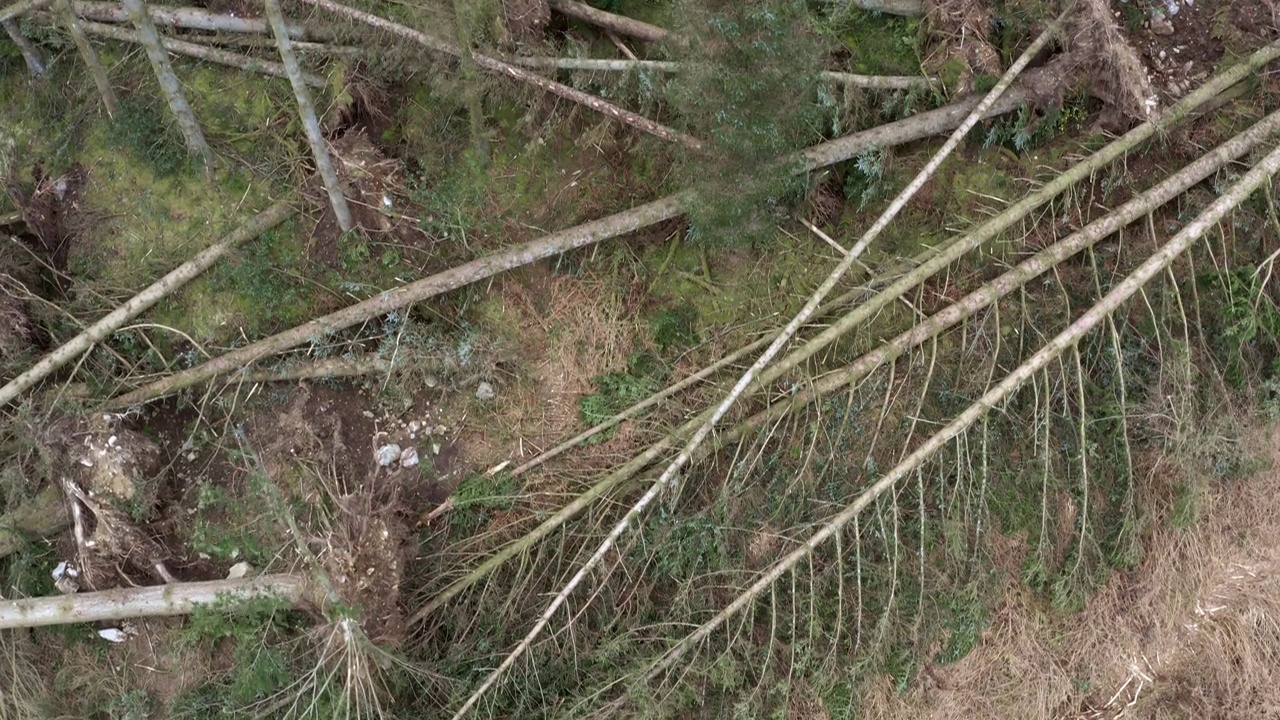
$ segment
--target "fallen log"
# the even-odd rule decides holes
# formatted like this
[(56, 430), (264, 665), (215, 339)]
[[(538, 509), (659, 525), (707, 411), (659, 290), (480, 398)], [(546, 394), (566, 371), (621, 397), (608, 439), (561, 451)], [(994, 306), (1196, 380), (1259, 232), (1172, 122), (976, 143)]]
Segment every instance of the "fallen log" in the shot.
[(225, 607), (229, 604), (240, 603), (263, 598), (274, 598), (294, 607), (309, 602), (308, 584), (301, 576), (290, 574), (273, 574), (255, 578), (184, 583), (174, 583), (158, 586), (127, 588), (45, 597), (0, 601), (0, 629), (15, 629), (88, 622), (117, 621), (140, 618), (173, 616), (189, 614), (203, 606)]
[(80, 334), (43, 358), (33, 366), (0, 388), (0, 406), (4, 405), (68, 362), (86, 352), (96, 344), (167, 295), (202, 273), (235, 248), (281, 223), (295, 212), (289, 202), (279, 202), (258, 214), (250, 221), (175, 269), (86, 329)]
[[(281, 78), (288, 79), (288, 74), (282, 64), (165, 36), (160, 39), (161, 44), (166, 51), (244, 70)], [(141, 36), (135, 31), (113, 25), (94, 22), (84, 22), (81, 27), (88, 33), (125, 42), (141, 43)], [(303, 73), (303, 78), (307, 85), (318, 88), (326, 87), (325, 81), (313, 73)]]
[[(240, 17), (233, 15), (216, 13), (203, 8), (189, 7), (170, 7), (153, 5), (148, 7), (149, 15), (157, 26), (215, 32), (227, 32), (264, 35), (268, 33), (267, 21), (262, 18)], [(75, 0), (72, 4), (73, 10), (78, 17), (93, 21), (111, 23), (125, 23), (129, 21), (127, 12), (121, 4), (91, 0)], [(290, 39), (303, 39), (310, 36), (306, 27), (294, 20), (286, 23)]]
[(669, 33), (666, 29), (637, 20), (601, 10), (576, 0), (551, 0), (549, 4), (552, 9), (566, 16), (618, 34), (632, 37), (650, 42), (659, 42)]

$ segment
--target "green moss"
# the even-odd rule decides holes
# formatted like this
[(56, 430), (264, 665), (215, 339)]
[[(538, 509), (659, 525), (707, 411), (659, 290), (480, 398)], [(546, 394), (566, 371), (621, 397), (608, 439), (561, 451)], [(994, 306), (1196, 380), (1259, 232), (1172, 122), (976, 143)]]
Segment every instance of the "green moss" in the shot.
[(833, 30), (852, 55), (847, 67), (850, 72), (875, 75), (917, 75), (920, 71), (919, 39), (922, 33), (921, 22), (918, 18), (897, 17), (858, 9), (850, 6), (837, 17), (832, 18)]

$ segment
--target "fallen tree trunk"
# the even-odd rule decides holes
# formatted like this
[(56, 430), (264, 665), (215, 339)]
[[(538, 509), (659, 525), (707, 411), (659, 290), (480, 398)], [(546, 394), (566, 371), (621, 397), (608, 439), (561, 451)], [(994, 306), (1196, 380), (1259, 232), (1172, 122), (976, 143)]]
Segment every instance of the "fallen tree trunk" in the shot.
[(88, 67), (101, 96), (109, 117), (114, 117), (118, 108), (117, 100), (109, 79), (92, 46), (85, 35), (79, 19), (72, 10), (68, 0), (56, 0), (55, 5), (56, 13), (71, 35), (84, 63)]
[(646, 674), (645, 679), (651, 680), (672, 667), (690, 649), (705, 639), (729, 618), (746, 607), (786, 573), (811, 554), (818, 546), (838, 533), (877, 499), (919, 468), (943, 447), (1008, 398), (1028, 380), (1080, 340), (1142, 289), (1152, 278), (1161, 273), (1248, 196), (1280, 170), (1280, 149), (1275, 149), (1207, 209), (1075, 321), (912, 453), (827, 522), (796, 549), (770, 567), (745, 591), (736, 596), (721, 612), (675, 644)]
[(124, 0), (124, 6), (137, 31), (138, 38), (144, 49), (171, 111), (183, 136), (189, 155), (200, 158), (206, 172), (212, 172), (213, 156), (202, 130), (175, 74), (167, 51), (161, 42), (158, 32), (147, 11), (145, 0)]
[[(148, 6), (148, 12), (154, 24), (167, 27), (200, 30), (212, 32), (227, 32), (264, 35), (268, 32), (267, 20), (260, 18), (238, 17), (234, 15), (216, 13), (203, 8), (181, 7)], [(71, 4), (75, 14), (82, 18), (99, 22), (118, 23), (128, 22), (129, 18), (124, 7), (116, 3), (87, 0), (76, 0)], [(286, 25), (290, 39), (302, 39), (314, 35), (302, 24), (290, 21)]]
[(869, 11), (902, 16), (919, 17), (925, 13), (922, 0), (850, 0), (850, 4)]
[(564, 15), (618, 34), (632, 37), (650, 42), (658, 42), (665, 38), (668, 33), (666, 29), (641, 21), (601, 10), (576, 0), (550, 0), (550, 8)]
[[(619, 59), (537, 57), (510, 57), (511, 63), (529, 67), (564, 70), (623, 72), (639, 69), (657, 72), (680, 72), (683, 66), (680, 62)], [(912, 76), (872, 76), (830, 71), (825, 71), (820, 74), (824, 79), (856, 87), (871, 89), (908, 89), (929, 87), (935, 82), (929, 78)]]
[(97, 343), (166, 296), (206, 270), (236, 247), (257, 237), (267, 230), (278, 225), (295, 212), (289, 203), (282, 201), (261, 212), (250, 221), (169, 273), (95, 323), (80, 334), (43, 358), (33, 366), (0, 388), (0, 406), (3, 406), (62, 366), (90, 349)]
[(149, 587), (125, 588), (67, 595), (0, 601), (0, 629), (26, 628), (88, 622), (117, 621), (139, 618), (172, 616), (190, 614), (199, 607), (216, 605), (225, 609), (228, 603), (241, 603), (263, 598), (274, 598), (292, 606), (305, 605), (309, 600), (308, 584), (301, 576), (290, 574), (273, 574), (255, 578), (171, 584)]
[[(248, 367), (251, 363), (308, 341), (311, 337), (321, 337), (395, 310), (540, 259), (616, 237), (682, 215), (689, 199), (689, 193), (678, 193), (614, 215), (555, 233), (508, 250), (500, 251), (430, 277), (388, 291), (357, 304), (238, 349), (108, 401), (108, 407), (124, 407), (157, 399), (217, 376)], [(890, 147), (954, 129), (977, 105), (981, 98), (974, 98), (858, 133), (805, 150), (795, 158), (806, 171), (855, 157), (869, 147)], [(988, 116), (1010, 112), (1024, 100), (1025, 94), (1012, 88), (988, 111)]]
[[(288, 73), (280, 63), (260, 59), (166, 36), (161, 38), (161, 44), (167, 51), (270, 76), (288, 79)], [(136, 32), (122, 27), (94, 22), (86, 22), (82, 24), (85, 32), (126, 42), (142, 43), (141, 36)], [(325, 81), (315, 74), (303, 72), (303, 80), (311, 87), (322, 88), (326, 87)]]
[(352, 214), (332, 161), (323, 132), (320, 127), (315, 108), (307, 83), (288, 36), (285, 19), (279, 0), (265, 0), (265, 7), (282, 63), (292, 86), (300, 119), (310, 146), (317, 170), (328, 195), (337, 224), (344, 234), (355, 228)]

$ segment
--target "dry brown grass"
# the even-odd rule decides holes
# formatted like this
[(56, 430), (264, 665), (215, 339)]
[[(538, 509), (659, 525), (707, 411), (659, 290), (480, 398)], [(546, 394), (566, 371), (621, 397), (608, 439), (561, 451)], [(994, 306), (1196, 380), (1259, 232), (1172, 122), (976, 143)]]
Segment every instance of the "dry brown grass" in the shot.
[[(519, 378), (502, 392), (496, 418), (482, 434), (467, 438), (472, 455), (480, 465), (491, 466), (506, 459), (526, 459), (583, 430), (578, 408), (580, 398), (596, 390), (592, 379), (607, 372), (625, 370), (629, 356), (642, 347), (645, 329), (624, 297), (610, 290), (606, 280), (555, 274), (541, 267), (528, 268), (515, 278), (503, 279), (500, 293), (504, 322), (519, 329)], [(574, 467), (607, 467), (637, 443), (631, 424), (624, 424), (609, 440), (575, 453)]]
[[(988, 718), (1248, 718), (1280, 717), (1280, 507), (1280, 430), (1271, 429), (1246, 437), (1244, 451), (1270, 458), (1271, 467), (1250, 477), (1211, 486), (1204, 495), (1198, 524), (1182, 531), (1163, 521), (1146, 539), (1145, 560), (1130, 573), (1115, 573), (1078, 614), (1060, 615), (1020, 584), (1016, 570), (1025, 549), (1020, 538), (995, 538), (993, 552), (1009, 578), (1005, 596), (979, 646), (958, 663), (926, 669), (910, 690), (897, 696), (886, 681), (864, 696), (865, 717)], [(1153, 464), (1144, 489), (1151, 504), (1170, 506), (1170, 465)]]

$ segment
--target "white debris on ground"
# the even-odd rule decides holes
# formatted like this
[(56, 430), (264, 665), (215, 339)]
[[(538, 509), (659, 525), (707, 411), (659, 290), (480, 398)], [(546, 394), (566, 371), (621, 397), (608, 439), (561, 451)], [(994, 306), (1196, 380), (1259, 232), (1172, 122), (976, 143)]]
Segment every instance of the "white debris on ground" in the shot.
[(55, 588), (64, 594), (73, 594), (79, 591), (80, 587), (78, 579), (80, 575), (79, 570), (66, 561), (61, 561), (56, 565), (51, 574), (54, 581)]

